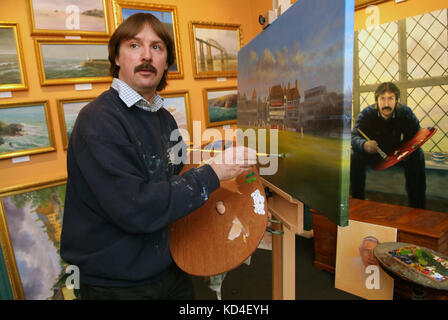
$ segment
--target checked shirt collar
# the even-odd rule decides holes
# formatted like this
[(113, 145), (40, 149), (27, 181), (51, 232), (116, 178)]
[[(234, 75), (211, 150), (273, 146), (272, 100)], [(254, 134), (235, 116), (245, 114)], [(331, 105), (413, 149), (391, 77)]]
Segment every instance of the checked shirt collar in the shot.
[(122, 101), (129, 107), (135, 106), (150, 112), (156, 112), (163, 107), (163, 98), (157, 94), (155, 94), (152, 103), (149, 102), (127, 84), (123, 81), (117, 78), (114, 78), (111, 87), (117, 91)]

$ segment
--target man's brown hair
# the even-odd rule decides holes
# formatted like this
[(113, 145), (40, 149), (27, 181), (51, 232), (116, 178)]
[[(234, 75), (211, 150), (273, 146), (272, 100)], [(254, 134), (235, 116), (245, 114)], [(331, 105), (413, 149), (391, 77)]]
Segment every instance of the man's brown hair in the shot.
[(150, 26), (166, 45), (167, 53), (167, 63), (168, 69), (164, 71), (164, 74), (155, 91), (160, 91), (164, 89), (167, 84), (166, 78), (169, 67), (174, 63), (175, 56), (174, 55), (174, 42), (169, 32), (161, 21), (151, 14), (147, 13), (136, 13), (125, 20), (115, 31), (111, 37), (108, 46), (110, 66), (109, 72), (113, 77), (118, 78), (119, 71), (120, 67), (114, 62), (119, 55), (120, 44), (124, 41), (131, 39), (140, 32), (145, 25)]
[(378, 97), (386, 92), (390, 92), (394, 94), (396, 99), (396, 106), (399, 107), (400, 105), (399, 101), (400, 97), (400, 90), (394, 83), (390, 82), (384, 82), (386, 83), (381, 83), (377, 88), (375, 92), (375, 97), (376, 107), (378, 107)]

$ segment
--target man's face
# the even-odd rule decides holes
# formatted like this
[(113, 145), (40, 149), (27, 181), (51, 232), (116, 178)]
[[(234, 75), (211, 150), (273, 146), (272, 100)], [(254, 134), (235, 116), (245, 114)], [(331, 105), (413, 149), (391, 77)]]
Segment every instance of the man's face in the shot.
[(377, 242), (368, 240), (364, 242), (364, 246), (360, 248), (360, 253), (362, 261), (365, 267), (369, 266), (370, 265), (378, 265), (378, 261), (374, 255), (374, 250), (377, 245)]
[(389, 119), (392, 115), (396, 105), (397, 100), (395, 94), (390, 92), (386, 92), (378, 96), (378, 103), (379, 111), (381, 115), (384, 119)]
[(114, 62), (120, 67), (118, 78), (126, 83), (146, 99), (151, 102), (157, 87), (160, 82), (165, 70), (167, 70), (167, 50), (165, 44), (149, 25), (145, 25), (139, 33), (132, 38), (121, 42), (120, 44), (119, 53)]

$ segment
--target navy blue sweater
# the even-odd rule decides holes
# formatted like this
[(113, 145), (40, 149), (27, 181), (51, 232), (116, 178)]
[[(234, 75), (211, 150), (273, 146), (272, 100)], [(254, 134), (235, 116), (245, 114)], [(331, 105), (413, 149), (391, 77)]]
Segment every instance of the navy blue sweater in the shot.
[(411, 109), (405, 105), (401, 105), (395, 108), (393, 115), (390, 119), (384, 119), (374, 105), (371, 105), (362, 110), (357, 119), (351, 134), (351, 141), (352, 149), (356, 152), (366, 153), (363, 148), (363, 144), (367, 141), (358, 131), (358, 128), (366, 134), (371, 140), (375, 140), (383, 151), (387, 153), (391, 152), (397, 149), (399, 146), (413, 138), (420, 129), (420, 125), (419, 121)]
[(168, 225), (204, 204), (208, 195), (219, 187), (218, 177), (209, 165), (190, 170), (179, 176), (182, 165), (172, 164), (167, 150), (178, 142), (171, 142), (169, 138), (172, 130), (177, 128), (176, 122), (169, 112), (163, 108), (156, 112), (149, 112), (136, 107), (128, 108), (119, 97), (117, 92), (111, 88), (81, 110), (71, 134), (67, 155), (68, 177), (61, 240), (61, 256), (66, 262), (79, 266), (82, 283), (100, 286), (132, 286), (148, 283), (160, 277), (172, 262), (169, 250)]

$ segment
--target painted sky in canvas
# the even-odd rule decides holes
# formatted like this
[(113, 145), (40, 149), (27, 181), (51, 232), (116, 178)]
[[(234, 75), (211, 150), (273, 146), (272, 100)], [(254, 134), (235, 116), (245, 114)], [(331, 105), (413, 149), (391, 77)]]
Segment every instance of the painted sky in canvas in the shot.
[(240, 92), (250, 96), (255, 88), (259, 97), (264, 98), (271, 86), (282, 83), (286, 85), (289, 81), (293, 87), (297, 79), (302, 97), (304, 91), (321, 85), (327, 86), (328, 90), (340, 93), (344, 92), (342, 74), (353, 71), (349, 70), (344, 71), (344, 47), (348, 41), (353, 41), (353, 38), (345, 38), (345, 23), (344, 19), (345, 1), (323, 0), (314, 0), (312, 1), (302, 1), (293, 6), (284, 13), (281, 19), (274, 21), (264, 32), (249, 43), (239, 53), (238, 88)]

